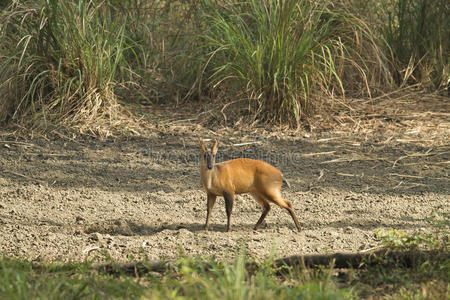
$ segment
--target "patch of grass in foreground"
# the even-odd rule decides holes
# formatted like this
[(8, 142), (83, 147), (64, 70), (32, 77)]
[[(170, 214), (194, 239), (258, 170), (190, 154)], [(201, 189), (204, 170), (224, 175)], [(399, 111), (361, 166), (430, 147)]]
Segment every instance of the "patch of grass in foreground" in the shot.
[(250, 262), (245, 253), (240, 253), (231, 264), (212, 261), (205, 263), (200, 260), (184, 259), (180, 261), (179, 272), (173, 273), (166, 276), (153, 287), (145, 292), (145, 297), (149, 299), (177, 299), (181, 298), (194, 299), (354, 299), (353, 292), (348, 288), (339, 288), (331, 275), (335, 271), (331, 268), (312, 270), (305, 269), (301, 271), (285, 267), (277, 269), (273, 267), (273, 255), (265, 261), (257, 265), (253, 262)]
[[(239, 252), (232, 263), (218, 263), (213, 259), (191, 258), (183, 257), (173, 264), (163, 268), (149, 268), (150, 264), (145, 264), (145, 270), (134, 268), (127, 268), (111, 262), (108, 268), (94, 266), (88, 262), (76, 264), (46, 264), (36, 265), (23, 260), (0, 257), (0, 299), (60, 299), (107, 298), (180, 299), (352, 299), (369, 297), (399, 299), (450, 299), (450, 268), (449, 241), (450, 217), (448, 213), (436, 212), (429, 220), (436, 230), (430, 234), (407, 235), (397, 230), (378, 230), (377, 235), (386, 250), (384, 255), (373, 254), (359, 269), (334, 269), (332, 264), (327, 267), (306, 268), (302, 266), (289, 266), (275, 267), (274, 252), (264, 261), (259, 263), (248, 257), (244, 251)], [(408, 254), (409, 262), (395, 259), (395, 255), (387, 255), (393, 251)]]
[(0, 258), (0, 299), (69, 299), (92, 298), (132, 298), (155, 299), (355, 299), (363, 297), (406, 299), (446, 299), (449, 295), (449, 269), (448, 252), (442, 248), (443, 260), (430, 257), (410, 268), (379, 258), (379, 264), (357, 270), (353, 269), (337, 270), (331, 266), (312, 269), (293, 267), (274, 268), (272, 257), (261, 263), (257, 264), (242, 253), (237, 255), (235, 260), (229, 264), (198, 258), (182, 258), (170, 269), (163, 273), (147, 272), (137, 277), (124, 271), (120, 272), (120, 267), (113, 267), (114, 275), (101, 272), (90, 263), (68, 264), (33, 265), (27, 261), (5, 258)]
[[(264, 261), (259, 263), (248, 257), (244, 251), (239, 252), (232, 263), (218, 263), (213, 259), (191, 258), (183, 257), (174, 264), (169, 264), (162, 269), (144, 262), (145, 270), (126, 267), (111, 263), (106, 267), (96, 267), (88, 262), (76, 264), (33, 264), (27, 261), (2, 257), (0, 261), (0, 299), (60, 299), (105, 298), (180, 299), (349, 299), (364, 298), (417, 299), (450, 299), (450, 268), (449, 241), (450, 217), (448, 213), (437, 212), (429, 220), (436, 230), (430, 234), (407, 235), (394, 229), (386, 230), (378, 230), (377, 234), (386, 250), (384, 255), (374, 254), (358, 269), (334, 269), (332, 264), (326, 267), (307, 268), (303, 266), (289, 266), (275, 267), (274, 252)], [(408, 254), (409, 262), (395, 259), (395, 255), (387, 255), (393, 251)]]
[(0, 299), (68, 299), (91, 298), (134, 298), (155, 299), (294, 299), (299, 297), (303, 299), (351, 299), (355, 297), (349, 288), (338, 288), (332, 277), (333, 269), (327, 268), (318, 270), (296, 271), (285, 269), (284, 275), (278, 274), (279, 269), (272, 268), (273, 259), (269, 259), (253, 268), (249, 268), (247, 256), (240, 253), (232, 264), (217, 263), (213, 260), (206, 261), (199, 259), (182, 258), (177, 262), (175, 268), (162, 274), (148, 272), (139, 277), (135, 277), (120, 271), (120, 267), (113, 267), (114, 275), (102, 273), (88, 263), (74, 264), (33, 265), (27, 261), (4, 258), (0, 259)]
[(107, 275), (100, 275), (96, 272), (92, 271), (88, 263), (76, 264), (60, 264), (33, 266), (30, 262), (5, 258), (0, 259), (0, 299), (69, 299), (92, 298), (120, 298), (125, 297), (136, 298), (143, 294), (144, 288), (138, 281), (131, 277), (123, 277), (117, 278)]

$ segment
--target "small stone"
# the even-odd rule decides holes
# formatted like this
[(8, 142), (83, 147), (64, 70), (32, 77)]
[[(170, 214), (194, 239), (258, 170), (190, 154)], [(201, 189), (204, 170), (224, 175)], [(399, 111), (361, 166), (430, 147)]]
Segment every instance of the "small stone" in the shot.
[(93, 233), (90, 235), (90, 239), (94, 241), (100, 241), (102, 238), (101, 234), (94, 232), (96, 233)]

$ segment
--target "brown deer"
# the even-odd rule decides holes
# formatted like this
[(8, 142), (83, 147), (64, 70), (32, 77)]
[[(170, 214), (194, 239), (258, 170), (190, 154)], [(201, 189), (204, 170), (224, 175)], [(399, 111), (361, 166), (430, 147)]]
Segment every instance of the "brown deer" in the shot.
[(270, 203), (274, 203), (281, 207), (286, 209), (290, 214), (295, 224), (296, 228), (300, 231), (301, 227), (294, 210), (292, 203), (282, 198), (281, 191), (281, 187), (284, 180), (281, 172), (275, 167), (263, 161), (251, 159), (243, 158), (234, 159), (219, 163), (214, 163), (218, 148), (218, 143), (217, 139), (209, 152), (201, 139), (200, 141), (201, 151), (202, 151), (200, 171), (200, 180), (203, 187), (207, 193), (207, 212), (205, 230), (209, 230), (209, 222), (212, 209), (218, 196), (224, 196), (227, 218), (227, 231), (231, 231), (231, 215), (235, 195), (238, 194), (250, 193), (253, 197), (262, 207), (262, 213), (253, 230), (257, 230), (270, 210)]

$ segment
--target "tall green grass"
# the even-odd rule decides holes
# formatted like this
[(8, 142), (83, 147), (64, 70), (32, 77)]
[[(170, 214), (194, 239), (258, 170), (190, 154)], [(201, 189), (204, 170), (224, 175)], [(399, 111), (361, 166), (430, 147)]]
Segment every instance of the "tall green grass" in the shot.
[(123, 103), (173, 103), (177, 105), (188, 105), (203, 98), (220, 98), (224, 106), (245, 100), (252, 115), (258, 120), (280, 122), (298, 126), (304, 115), (309, 113), (318, 105), (334, 105), (334, 99), (348, 97), (369, 97), (391, 90), (395, 84), (399, 87), (420, 83), (422, 87), (440, 89), (448, 83), (450, 68), (448, 0), (384, 0), (380, 1), (342, 0), (335, 1), (291, 0), (244, 1), (188, 0), (165, 1), (151, 0), (102, 1), (98, 0), (2, 1), (0, 15), (0, 124), (13, 123), (36, 129), (47, 129), (62, 125), (85, 131), (96, 132), (113, 127), (121, 131), (124, 119), (131, 119)]
[(88, 125), (95, 128), (94, 123), (113, 125), (120, 110), (114, 90), (121, 81), (118, 75), (122, 72), (126, 72), (127, 66), (123, 56), (127, 47), (125, 33), (126, 19), (114, 12), (107, 2), (90, 0), (71, 1), (41, 0), (35, 1), (14, 2), (1, 14), (0, 37), (1, 44), (0, 53), (1, 57), (0, 68), (0, 90), (2, 94), (0, 101), (0, 122), (9, 121), (25, 124), (34, 128), (44, 129), (51, 125), (64, 123), (82, 128)]
[[(205, 14), (204, 19), (206, 31), (204, 35), (205, 46), (209, 49), (209, 57), (205, 70), (206, 82), (212, 89), (223, 88), (234, 97), (247, 97), (254, 100), (256, 112), (261, 118), (299, 124), (303, 113), (311, 106), (311, 102), (322, 96), (343, 95), (348, 91), (361, 89), (361, 84), (368, 89), (370, 73), (384, 68), (364, 59), (368, 57), (365, 53), (380, 55), (376, 43), (364, 23), (355, 16), (333, 5), (333, 1), (290, 0), (286, 1), (273, 0), (265, 1), (203, 1)], [(382, 65), (383, 61), (375, 57), (369, 58)], [(342, 81), (351, 77), (351, 83)]]

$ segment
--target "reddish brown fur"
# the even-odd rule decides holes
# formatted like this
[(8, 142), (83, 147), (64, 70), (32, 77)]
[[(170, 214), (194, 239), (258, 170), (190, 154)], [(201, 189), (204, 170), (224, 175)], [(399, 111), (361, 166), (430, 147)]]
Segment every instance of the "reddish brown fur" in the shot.
[[(208, 198), (207, 205), (207, 217), (205, 227), (206, 231), (209, 226), (209, 222), (211, 211), (217, 196), (224, 196), (226, 205), (227, 215), (227, 230), (230, 231), (231, 227), (231, 212), (235, 194), (250, 193), (263, 208), (263, 213), (255, 226), (255, 230), (260, 226), (270, 209), (270, 203), (274, 203), (288, 210), (299, 232), (301, 228), (291, 203), (281, 197), (281, 188), (283, 180), (283, 175), (277, 168), (263, 161), (244, 158), (235, 159), (215, 164), (215, 157), (218, 147), (217, 140), (209, 153), (201, 140), (202, 156), (200, 174), (200, 181), (207, 193)], [(208, 169), (207, 164), (208, 155), (212, 162), (212, 169)]]

